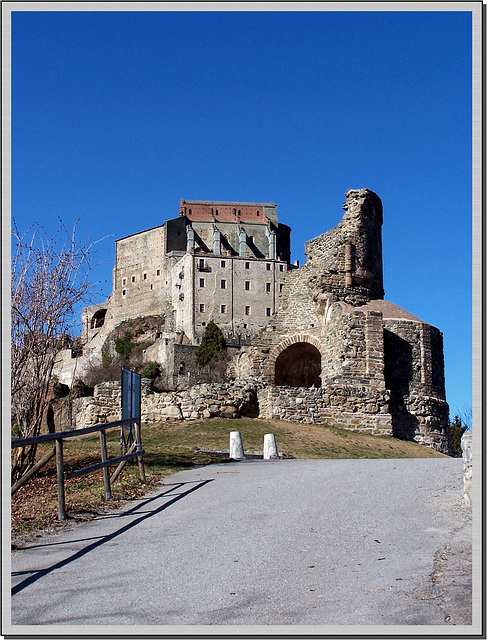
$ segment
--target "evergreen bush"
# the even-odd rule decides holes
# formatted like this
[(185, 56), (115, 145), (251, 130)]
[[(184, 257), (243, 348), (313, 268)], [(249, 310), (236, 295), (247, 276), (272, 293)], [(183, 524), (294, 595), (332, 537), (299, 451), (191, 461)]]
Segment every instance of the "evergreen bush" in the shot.
[(206, 366), (212, 359), (216, 355), (225, 351), (226, 349), (226, 343), (223, 334), (217, 325), (211, 320), (208, 324), (200, 344), (195, 353), (196, 363), (199, 368)]
[(131, 342), (131, 333), (127, 330), (122, 338), (116, 338), (115, 343), (115, 351), (119, 354), (124, 358), (128, 358), (133, 350), (136, 346), (135, 344)]

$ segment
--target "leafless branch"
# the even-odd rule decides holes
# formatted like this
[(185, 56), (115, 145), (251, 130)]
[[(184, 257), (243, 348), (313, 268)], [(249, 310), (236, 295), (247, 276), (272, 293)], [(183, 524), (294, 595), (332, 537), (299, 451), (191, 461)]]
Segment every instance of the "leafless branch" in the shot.
[[(11, 397), (13, 426), (18, 437), (38, 436), (47, 403), (47, 397), (56, 355), (65, 346), (66, 340), (77, 323), (81, 303), (87, 303), (96, 290), (90, 280), (95, 243), (81, 244), (75, 238), (76, 224), (70, 234), (62, 222), (57, 232), (50, 238), (39, 224), (34, 224), (24, 233), (20, 234), (14, 219), (12, 235), (11, 288)], [(33, 465), (35, 458), (35, 446), (17, 449), (12, 459), (12, 478), (14, 482)]]

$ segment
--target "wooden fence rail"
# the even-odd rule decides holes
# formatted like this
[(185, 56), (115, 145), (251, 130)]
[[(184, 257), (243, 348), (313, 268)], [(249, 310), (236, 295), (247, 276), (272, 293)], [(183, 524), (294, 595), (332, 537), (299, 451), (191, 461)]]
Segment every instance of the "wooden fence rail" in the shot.
[[(141, 481), (145, 483), (145, 473), (143, 459), (144, 452), (142, 448), (140, 419), (132, 417), (112, 422), (95, 425), (79, 429), (53, 433), (21, 439), (11, 440), (11, 447), (16, 448), (36, 443), (55, 441), (55, 450), (57, 474), (58, 506), (58, 517), (61, 521), (66, 519), (65, 500), (65, 479), (81, 476), (98, 469), (103, 469), (104, 477), (105, 493), (107, 500), (112, 498), (110, 482), (113, 482), (129, 459), (137, 458), (138, 462)], [(63, 447), (63, 440), (96, 432), (100, 432), (101, 462), (70, 472), (64, 472)], [(126, 454), (119, 457), (108, 459), (107, 452), (106, 429), (135, 425), (135, 441)], [(12, 487), (12, 493), (31, 477), (53, 456), (52, 452), (46, 456), (32, 469)], [(111, 479), (108, 473), (108, 466), (119, 464)]]

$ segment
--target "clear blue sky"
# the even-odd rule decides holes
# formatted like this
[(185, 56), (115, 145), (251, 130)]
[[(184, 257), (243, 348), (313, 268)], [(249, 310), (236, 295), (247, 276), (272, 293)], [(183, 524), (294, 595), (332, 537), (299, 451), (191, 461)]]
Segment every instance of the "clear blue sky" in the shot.
[(277, 202), (280, 221), (291, 226), (293, 259), (304, 261), (304, 243), (338, 225), (347, 188), (370, 188), (381, 197), (384, 209), (383, 244), (385, 298), (438, 327), (444, 333), (447, 397), (452, 415), (471, 403), (471, 232), (472, 228), (471, 161), (471, 57), (472, 15), (468, 12), (339, 11), (203, 12), (12, 12), (12, 213), (23, 230), (33, 221), (41, 222), (50, 233), (61, 218), (69, 228), (79, 218), (79, 239), (113, 237), (99, 244), (98, 257), (106, 262), (95, 271), (106, 297), (110, 292), (115, 239), (158, 225), (178, 214), (179, 199)]

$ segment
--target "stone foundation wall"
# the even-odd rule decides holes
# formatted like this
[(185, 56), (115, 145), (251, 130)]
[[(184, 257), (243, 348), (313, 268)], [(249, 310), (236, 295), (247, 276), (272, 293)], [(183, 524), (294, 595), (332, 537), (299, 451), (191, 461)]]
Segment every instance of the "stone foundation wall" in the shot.
[[(219, 417), (236, 418), (244, 416), (283, 420), (306, 424), (323, 424), (349, 430), (384, 436), (392, 436), (415, 441), (445, 453), (450, 453), (450, 442), (448, 434), (438, 425), (431, 424), (435, 411), (443, 412), (446, 406), (436, 406), (439, 400), (419, 398), (413, 423), (398, 427), (397, 416), (389, 414), (389, 394), (387, 390), (363, 386), (329, 385), (320, 388), (268, 387), (259, 379), (251, 377), (227, 383), (213, 383), (199, 384), (185, 390), (156, 393), (151, 389), (149, 381), (143, 380), (141, 399), (142, 422), (149, 423), (176, 420), (188, 421)], [(121, 390), (119, 382), (108, 382), (96, 386), (93, 396), (73, 400), (73, 427), (78, 428), (121, 419)], [(411, 418), (411, 414), (405, 412), (405, 418)], [(418, 416), (423, 411), (426, 417)], [(58, 429), (64, 428), (56, 423)]]
[[(143, 381), (141, 397), (141, 414), (142, 422), (149, 423), (171, 420), (195, 420), (222, 417), (232, 418), (247, 415), (257, 418), (258, 413), (256, 385), (244, 380), (240, 380), (232, 383), (218, 383), (196, 385), (188, 390), (156, 393), (151, 390), (149, 382)], [(121, 386), (119, 382), (108, 382), (95, 386), (94, 396), (77, 399), (73, 403), (73, 409), (75, 428), (81, 428), (92, 425), (121, 419)]]
[(413, 440), (421, 444), (432, 447), (441, 452), (451, 456), (452, 450), (448, 419), (449, 411), (448, 404), (444, 400), (434, 397), (413, 395), (404, 399), (404, 403), (400, 409), (396, 406), (392, 414), (394, 436), (403, 439)]
[(264, 418), (287, 420), (292, 422), (324, 424), (350, 430), (370, 433), (375, 435), (392, 436), (392, 423), (387, 407), (387, 392), (378, 390), (370, 391), (368, 387), (357, 388), (335, 385), (331, 385), (324, 388), (317, 388), (275, 387), (263, 389), (258, 392), (260, 416)]

